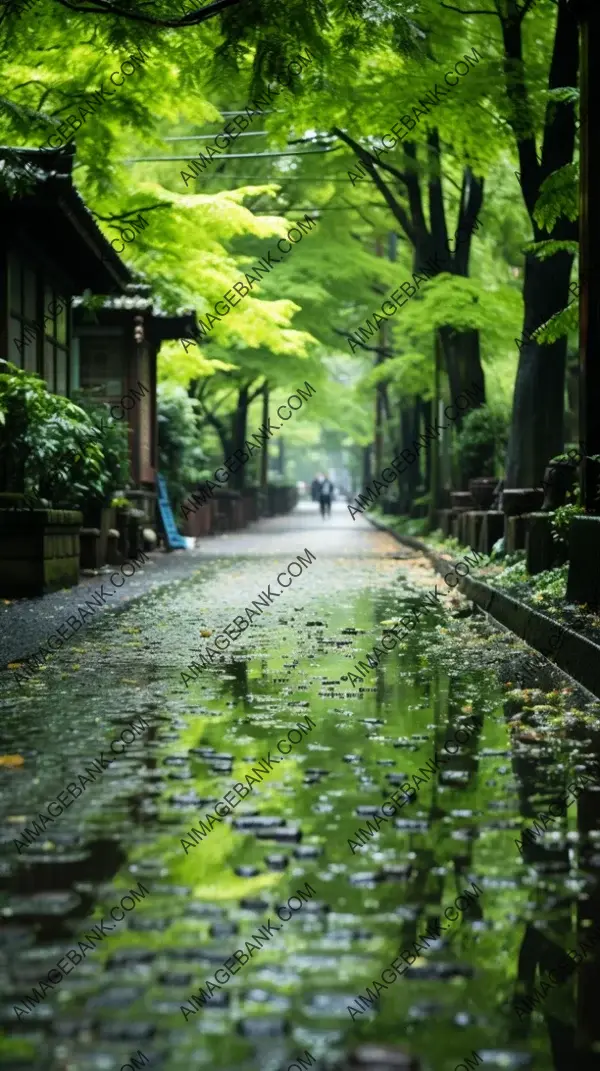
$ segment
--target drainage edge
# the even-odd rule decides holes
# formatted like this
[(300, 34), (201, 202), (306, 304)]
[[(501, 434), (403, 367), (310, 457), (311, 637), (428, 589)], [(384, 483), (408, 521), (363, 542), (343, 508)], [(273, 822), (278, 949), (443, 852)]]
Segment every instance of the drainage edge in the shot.
[[(600, 698), (600, 646), (578, 633), (502, 591), (489, 585), (483, 581), (467, 576), (459, 579), (458, 590), (497, 621), (527, 643), (551, 663), (557, 666), (591, 692), (596, 698)], [(438, 574), (446, 572), (453, 559), (435, 551), (417, 537), (400, 535), (381, 522), (368, 517), (369, 522), (376, 528), (393, 536), (397, 542), (418, 551), (427, 557)], [(552, 650), (557, 629), (561, 630), (561, 641), (549, 659), (546, 652)], [(465, 553), (471, 553), (471, 548), (465, 547)]]

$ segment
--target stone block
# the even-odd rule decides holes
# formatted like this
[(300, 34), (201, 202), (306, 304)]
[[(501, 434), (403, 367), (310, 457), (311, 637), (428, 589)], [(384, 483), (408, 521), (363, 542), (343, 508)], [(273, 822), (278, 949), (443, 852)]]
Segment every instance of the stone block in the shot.
[(109, 529), (107, 533), (107, 562), (111, 565), (120, 565), (123, 561), (123, 557), (119, 550), (119, 531), (116, 529)]
[(469, 491), (451, 491), (450, 494), (451, 504), (454, 509), (463, 509), (467, 510), (475, 508), (475, 503)]
[(528, 572), (533, 575), (545, 570), (553, 568), (557, 561), (559, 555), (557, 545), (552, 536), (552, 514), (541, 512), (537, 512), (526, 515), (524, 519), (526, 527), (526, 560)]
[(567, 587), (567, 600), (586, 604), (593, 609), (600, 608), (600, 516), (581, 516), (573, 518), (569, 531), (569, 565)]
[(466, 513), (467, 523), (466, 538), (465, 543), (472, 549), (476, 551), (479, 549), (479, 543), (483, 521), (488, 512), (484, 510), (474, 510)]
[(45, 559), (44, 564), (44, 588), (46, 592), (57, 590), (64, 587), (74, 586), (79, 580), (79, 556), (71, 557), (60, 557), (52, 559)]
[(43, 573), (42, 569), (43, 561), (41, 555), (32, 561), (30, 557), (5, 559), (1, 552), (1, 542), (0, 545), (0, 592), (4, 597), (15, 598), (40, 594), (43, 590)]
[(34, 534), (23, 537), (8, 535), (0, 538), (0, 545), (3, 558), (14, 559), (21, 559), (28, 556), (34, 556), (40, 548), (40, 543), (39, 538)]
[(521, 515), (505, 517), (505, 548), (507, 554), (511, 554), (519, 550), (525, 550), (526, 530), (525, 517)]
[[(98, 528), (82, 528), (80, 532), (80, 560), (81, 568), (94, 570), (100, 568), (103, 563), (101, 552), (101, 530)], [(69, 537), (69, 541), (73, 540), (73, 545), (70, 553), (74, 554), (76, 550), (73, 537)]]
[(512, 488), (504, 490), (502, 497), (502, 504), (504, 513), (508, 516), (520, 516), (540, 510), (544, 500), (544, 492), (543, 488)]
[(464, 545), (468, 545), (468, 523), (469, 511), (461, 511), (458, 518), (458, 541)]
[(451, 524), (453, 516), (453, 509), (440, 509), (438, 512), (438, 525), (442, 532), (445, 538), (451, 534)]
[(490, 554), (495, 543), (504, 535), (504, 513), (500, 511), (487, 511), (482, 521), (480, 535), (479, 545), (477, 549), (484, 554)]
[(11, 597), (31, 597), (76, 584), (79, 579), (79, 530), (83, 517), (79, 511), (57, 510), (0, 510), (0, 596)]

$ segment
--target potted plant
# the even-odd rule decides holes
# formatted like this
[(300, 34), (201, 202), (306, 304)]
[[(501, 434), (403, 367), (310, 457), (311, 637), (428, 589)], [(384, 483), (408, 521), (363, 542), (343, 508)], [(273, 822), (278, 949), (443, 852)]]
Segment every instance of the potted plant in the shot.
[[(79, 578), (79, 534), (82, 518), (79, 509), (90, 487), (103, 484), (103, 457), (95, 429), (84, 411), (68, 399), (51, 393), (41, 378), (0, 360), (0, 423), (4, 429), (0, 441), (0, 491), (24, 495), (23, 509), (0, 509), (0, 590), (7, 595), (25, 595), (38, 594), (76, 583)], [(48, 508), (42, 507), (42, 500), (47, 500)]]

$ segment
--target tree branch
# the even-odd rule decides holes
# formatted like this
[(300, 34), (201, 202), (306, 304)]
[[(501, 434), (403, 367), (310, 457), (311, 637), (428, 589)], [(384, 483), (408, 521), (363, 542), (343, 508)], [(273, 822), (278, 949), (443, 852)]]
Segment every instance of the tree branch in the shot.
[(471, 169), (468, 165), (463, 172), (463, 188), (459, 210), (457, 232), (460, 231), (464, 236), (460, 244), (457, 241), (453, 257), (453, 265), (457, 273), (466, 276), (474, 225), (483, 202), (484, 180), (475, 178)]
[[(390, 357), (395, 357), (395, 351), (384, 347), (374, 346), (369, 346), (352, 336), (354, 341), (358, 343), (361, 347), (367, 351), (373, 352)], [(348, 332), (338, 328), (332, 327), (333, 332), (348, 339), (349, 335)]]
[(495, 18), (498, 14), (498, 11), (474, 10), (466, 11), (460, 8), (445, 3), (441, 0), (441, 6), (449, 10), (455, 11), (463, 15), (493, 15)]
[(410, 209), (416, 238), (415, 247), (419, 241), (423, 245), (430, 237), (423, 210), (419, 177), (417, 173), (416, 146), (415, 142), (407, 142), (404, 146), (404, 152), (413, 165), (407, 174), (406, 183)]
[(441, 178), (441, 157), (439, 133), (436, 127), (427, 136), (427, 145), (436, 157), (435, 162), (430, 157), (428, 161), (429, 165), (428, 193), (431, 233), (436, 249), (441, 251), (444, 257), (448, 256), (448, 236)]
[(347, 134), (335, 126), (332, 131), (352, 149), (365, 166), (375, 185), (384, 198), (394, 216), (402, 226), (406, 235), (414, 245), (416, 241), (416, 234), (412, 223), (406, 211), (396, 200), (387, 186), (375, 170), (372, 155)]
[(511, 106), (508, 122), (513, 132), (517, 145), (521, 176), (521, 185), (528, 214), (533, 224), (533, 214), (540, 184), (540, 168), (538, 164), (536, 141), (533, 131), (535, 127), (531, 111), (528, 90), (524, 75), (522, 48), (521, 23), (501, 20), (504, 49), (503, 63), (507, 96)]
[(341, 199), (351, 208), (356, 210), (363, 221), (369, 226), (373, 228), (376, 226), (368, 217), (364, 215), (360, 208), (351, 204), (351, 202), (347, 201), (346, 198), (341, 195)]
[(225, 456), (229, 448), (229, 435), (225, 424), (218, 418), (214, 414), (210, 412), (204, 403), (203, 399), (199, 397), (198, 400), (207, 421), (216, 431), (219, 437)]
[(159, 26), (179, 28), (190, 25), (197, 25), (209, 20), (228, 8), (239, 5), (243, 0), (216, 0), (205, 7), (192, 12), (179, 19), (167, 19), (146, 15), (142, 13), (120, 8), (102, 0), (91, 0), (96, 6), (80, 6), (68, 0), (56, 0), (60, 5), (78, 13), (89, 13), (105, 15), (112, 15), (128, 20)]
[(96, 218), (105, 222), (110, 222), (114, 220), (124, 220), (136, 213), (147, 212), (158, 209), (171, 207), (170, 203), (162, 202), (149, 206), (144, 206), (122, 214), (109, 217), (104, 217), (93, 211), (92, 213)]
[(248, 405), (261, 393), (263, 392), (265, 385), (267, 381), (266, 376), (265, 376), (260, 386), (255, 390), (253, 394), (248, 397), (247, 402)]

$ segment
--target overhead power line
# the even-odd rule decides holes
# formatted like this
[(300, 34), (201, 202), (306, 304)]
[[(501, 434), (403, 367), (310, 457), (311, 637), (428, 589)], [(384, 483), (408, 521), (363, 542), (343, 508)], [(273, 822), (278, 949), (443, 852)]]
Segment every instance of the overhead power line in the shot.
[[(230, 116), (245, 115), (249, 113), (245, 109), (240, 111), (222, 111), (220, 114), (223, 116)], [(263, 111), (251, 111), (251, 114), (284, 114), (285, 109), (273, 109), (275, 110)], [(217, 120), (209, 122), (219, 122)]]
[[(286, 175), (274, 176), (267, 178), (255, 175), (253, 176), (242, 176), (238, 175), (229, 177), (222, 175), (215, 175), (213, 178), (229, 184), (228, 188), (234, 188), (231, 183), (248, 182), (258, 185), (271, 184), (281, 185), (283, 182), (308, 183), (313, 185), (321, 183), (342, 184), (346, 185), (351, 183), (350, 179), (335, 176), (331, 177), (320, 175), (313, 178), (309, 177), (294, 177)], [(378, 207), (384, 207), (384, 202)]]
[[(257, 158), (295, 156), (300, 156), (312, 154), (322, 154), (335, 151), (343, 147), (335, 146), (331, 148), (315, 149), (304, 150), (304, 152), (288, 151), (283, 151), (240, 154), (230, 153), (223, 157), (220, 162), (230, 159)], [(118, 162), (129, 164), (135, 162), (153, 162), (190, 161), (189, 155), (187, 156), (159, 156), (149, 157), (127, 158), (122, 159)]]
[[(214, 134), (189, 136), (177, 136), (165, 137), (161, 140), (168, 142), (190, 141), (201, 140), (214, 140), (217, 135)], [(238, 137), (266, 135), (269, 131), (257, 131), (255, 132), (244, 132), (237, 135)]]
[[(336, 138), (332, 135), (323, 134), (312, 137), (296, 139), (287, 141), (287, 145), (308, 144), (315, 144), (319, 146), (323, 145), (327, 146)], [(204, 140), (213, 140), (220, 135), (212, 133), (207, 135), (171, 136), (160, 139), (167, 142), (174, 142)], [(252, 132), (243, 132), (236, 135), (236, 137), (242, 137), (265, 136), (271, 132), (264, 130)]]

